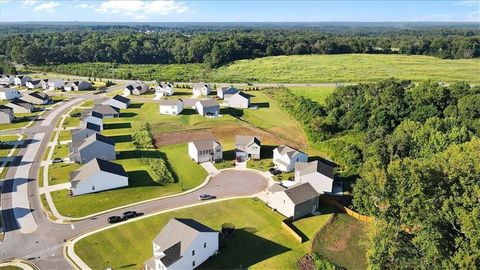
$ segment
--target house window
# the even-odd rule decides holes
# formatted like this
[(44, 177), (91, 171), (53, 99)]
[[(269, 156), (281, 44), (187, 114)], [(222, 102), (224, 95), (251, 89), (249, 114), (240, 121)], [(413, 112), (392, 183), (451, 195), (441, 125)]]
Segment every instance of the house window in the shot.
[(192, 256), (195, 256), (195, 250), (192, 250)]
[(92, 186), (92, 190), (95, 190), (95, 186)]
[(193, 268), (195, 265), (195, 261), (193, 261), (192, 264)]
[(207, 246), (207, 243), (205, 241), (204, 243), (204, 248), (208, 247)]

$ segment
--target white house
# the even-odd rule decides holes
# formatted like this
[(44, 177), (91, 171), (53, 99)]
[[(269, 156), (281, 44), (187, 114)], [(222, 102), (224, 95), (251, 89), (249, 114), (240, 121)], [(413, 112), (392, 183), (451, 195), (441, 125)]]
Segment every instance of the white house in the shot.
[(20, 99), (33, 104), (39, 105), (43, 105), (48, 104), (52, 102), (52, 100), (47, 94), (43, 92), (35, 91), (36, 92), (29, 93), (25, 95), (23, 95)]
[(71, 191), (73, 196), (97, 192), (128, 186), (128, 176), (124, 169), (121, 165), (104, 160), (96, 158), (90, 161), (81, 167), (76, 171), (71, 172), (70, 176), (71, 186)]
[(0, 124), (8, 124), (10, 123), (15, 119), (13, 109), (9, 107), (2, 105), (0, 105)]
[(87, 81), (73, 81), (65, 84), (63, 88), (65, 92), (66, 91), (77, 91), (86, 90), (92, 87), (92, 83)]
[(235, 155), (237, 160), (242, 161), (248, 158), (256, 159), (260, 159), (261, 146), (261, 142), (260, 141), (257, 137), (253, 136), (236, 135), (235, 140)]
[(42, 80), (38, 79), (34, 80), (31, 80), (27, 82), (26, 82), (25, 86), (29, 89), (42, 88)]
[(239, 92), (239, 90), (233, 87), (219, 87), (221, 88), (217, 89), (217, 96), (220, 98), (226, 100), (224, 101), (228, 101), (229, 97)]
[(176, 115), (180, 114), (183, 110), (183, 101), (180, 99), (176, 99), (178, 100), (161, 100), (159, 106), (160, 114), (171, 115)]
[(146, 84), (140, 81), (134, 82), (136, 83), (126, 85), (126, 86), (124, 89), (124, 96), (133, 95), (140, 95), (144, 93), (149, 90), (149, 86)]
[(315, 189), (318, 193), (323, 194), (325, 193), (328, 194), (332, 193), (333, 183), (334, 180), (333, 167), (330, 165), (318, 160), (307, 163), (308, 162), (297, 162), (295, 165), (295, 182), (300, 183), (310, 183)]
[(49, 89), (49, 79), (41, 79), (40, 82), (41, 88), (45, 90)]
[(96, 125), (100, 126), (100, 129), (103, 130), (103, 117), (102, 115), (95, 112), (90, 111), (92, 110), (88, 110), (83, 112), (82, 111), (82, 115), (80, 118), (81, 122), (81, 126), (82, 128), (86, 128), (87, 123), (92, 123)]
[(204, 100), (198, 100), (195, 104), (195, 108), (200, 115), (205, 116), (217, 116), (219, 115), (220, 107), (218, 103), (215, 100), (211, 99), (208, 99)]
[(276, 168), (282, 171), (287, 172), (293, 171), (295, 167), (296, 162), (308, 162), (308, 155), (298, 150), (286, 145), (281, 145), (273, 150), (273, 162)]
[(201, 82), (199, 83), (194, 83), (192, 87), (192, 91), (193, 95), (198, 96), (205, 96), (209, 95), (211, 91), (211, 87), (209, 83)]
[(18, 90), (14, 88), (0, 88), (0, 100), (12, 100), (20, 97), (20, 94)]
[(48, 83), (48, 89), (51, 90), (59, 89), (63, 89), (65, 85), (65, 81), (61, 79), (57, 79), (53, 80), (50, 80)]
[(73, 141), (69, 143), (70, 159), (78, 163), (87, 163), (93, 159), (98, 158), (105, 160), (116, 160), (115, 142), (112, 138), (104, 136), (98, 133), (95, 133), (88, 137), (84, 140), (78, 141)]
[(32, 113), (35, 109), (34, 105), (20, 99), (16, 99), (14, 100), (13, 100), (9, 103), (4, 106), (6, 106), (12, 108), (14, 113)]
[(268, 189), (267, 196), (267, 205), (280, 213), (286, 217), (295, 220), (307, 215), (314, 213), (318, 209), (319, 201), (319, 195), (309, 183), (304, 183), (302, 184), (297, 184), (287, 188), (279, 184), (275, 184)]
[(218, 141), (212, 140), (204, 140), (200, 141), (194, 141), (188, 143), (188, 153), (192, 160), (193, 160), (197, 163), (210, 162), (221, 162), (223, 159), (223, 151), (222, 147)]
[(209, 258), (217, 253), (219, 246), (219, 233), (212, 229), (192, 219), (172, 218), (153, 241), (153, 256), (145, 262), (145, 270), (164, 270), (175, 269), (188, 270), (195, 269)]
[(155, 88), (155, 95), (160, 96), (169, 96), (173, 95), (174, 91), (174, 87), (173, 83), (167, 82), (160, 82)]
[(237, 92), (237, 93), (230, 96), (229, 97), (228, 99), (225, 99), (225, 103), (230, 107), (235, 108), (243, 108), (241, 109), (249, 108), (250, 102), (250, 95), (247, 94), (243, 92)]
[(15, 75), (14, 80), (15, 85), (20, 86), (25, 86), (27, 82), (32, 80), (33, 79), (28, 76), (16, 76)]
[(116, 108), (120, 109), (124, 109), (128, 108), (129, 105), (130, 107), (131, 101), (130, 99), (120, 95), (116, 95), (112, 98), (107, 100), (102, 103), (104, 105), (109, 105)]
[(12, 75), (7, 75), (4, 74), (0, 75), (0, 85), (13, 85), (14, 83), (14, 76)]

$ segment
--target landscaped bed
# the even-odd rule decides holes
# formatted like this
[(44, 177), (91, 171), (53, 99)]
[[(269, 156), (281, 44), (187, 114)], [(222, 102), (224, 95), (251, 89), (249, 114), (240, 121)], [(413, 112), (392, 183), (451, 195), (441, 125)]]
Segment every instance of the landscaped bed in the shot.
[[(75, 246), (76, 253), (93, 269), (119, 268), (126, 269), (139, 269), (143, 267), (143, 262), (153, 255), (151, 242), (171, 217), (177, 217), (192, 218), (216, 230), (220, 230), (223, 223), (233, 223), (236, 229), (235, 233), (226, 240), (225, 247), (221, 249), (218, 255), (209, 259), (205, 264), (201, 265), (199, 269), (296, 269), (296, 262), (309, 250), (309, 245), (300, 244), (281, 227), (281, 222), (284, 217), (268, 208), (262, 201), (247, 199), (238, 199), (209, 204), (171, 212), (151, 217), (117, 227), (92, 235), (78, 242)], [(322, 217), (315, 217), (321, 227)]]

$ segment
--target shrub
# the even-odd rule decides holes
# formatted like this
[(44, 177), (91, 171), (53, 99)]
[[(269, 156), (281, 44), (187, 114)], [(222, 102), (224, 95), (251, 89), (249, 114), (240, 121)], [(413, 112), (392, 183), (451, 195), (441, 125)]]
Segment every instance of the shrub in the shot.
[(150, 169), (153, 174), (154, 180), (155, 181), (162, 184), (172, 183), (176, 182), (166, 163), (163, 159), (157, 158), (142, 158), (143, 163), (149, 165)]

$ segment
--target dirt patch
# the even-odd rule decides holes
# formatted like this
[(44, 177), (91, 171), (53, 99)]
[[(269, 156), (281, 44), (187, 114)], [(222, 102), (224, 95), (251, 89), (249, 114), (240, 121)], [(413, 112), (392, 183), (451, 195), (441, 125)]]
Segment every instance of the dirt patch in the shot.
[(267, 144), (276, 145), (286, 143), (286, 141), (272, 134), (261, 129), (246, 125), (240, 126), (236, 125), (234, 126), (220, 126), (212, 128), (213, 134), (218, 138), (225, 140), (229, 140), (233, 141), (236, 135), (246, 135), (255, 136), (259, 138), (263, 144)]
[(197, 140), (217, 139), (214, 134), (210, 129), (201, 129), (197, 130), (188, 130), (184, 131), (166, 132), (158, 133), (154, 135), (155, 145), (157, 148), (162, 146), (175, 144), (186, 143)]

